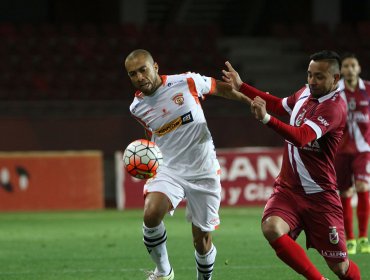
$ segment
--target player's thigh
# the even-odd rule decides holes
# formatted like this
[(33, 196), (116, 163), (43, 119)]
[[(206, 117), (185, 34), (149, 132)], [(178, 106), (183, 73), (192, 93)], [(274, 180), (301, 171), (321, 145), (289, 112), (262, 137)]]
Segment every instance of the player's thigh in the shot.
[(325, 192), (316, 195), (314, 195), (320, 199), (315, 199), (307, 208), (303, 216), (308, 247), (313, 247), (328, 261), (334, 263), (340, 263), (347, 259), (343, 218), (342, 208), (339, 197), (335, 192)]
[(206, 179), (194, 180), (189, 181), (187, 186), (185, 188), (185, 195), (187, 199), (187, 218), (189, 222), (193, 223), (194, 226), (198, 227), (201, 231), (206, 232), (210, 232), (217, 228), (220, 222), (218, 211), (220, 206), (221, 198), (221, 186), (219, 174), (214, 176)]
[(184, 194), (183, 183), (180, 178), (175, 178), (165, 173), (161, 172), (154, 177), (148, 180), (144, 186), (144, 195), (147, 195), (149, 193), (153, 193), (157, 192), (165, 195), (171, 203), (172, 209), (176, 209), (179, 203), (183, 200), (185, 193)]
[[(355, 155), (352, 165), (352, 167), (356, 184), (356, 189), (359, 189), (359, 191), (365, 191), (369, 189), (370, 175), (370, 153), (368, 152), (362, 152), (364, 153), (359, 153)], [(357, 185), (361, 185), (362, 186), (357, 186)]]
[(352, 164), (353, 158), (351, 155), (345, 154), (337, 154), (336, 157), (335, 163), (335, 167), (337, 179), (338, 189), (342, 192), (344, 192), (351, 188), (353, 184), (353, 173)]
[(289, 227), (288, 233), (293, 239), (297, 238), (302, 229), (302, 226), (299, 215), (299, 198), (292, 193), (290, 189), (276, 186), (273, 193), (267, 202), (263, 212), (262, 221), (262, 229), (263, 231), (266, 223), (270, 217), (280, 217)]

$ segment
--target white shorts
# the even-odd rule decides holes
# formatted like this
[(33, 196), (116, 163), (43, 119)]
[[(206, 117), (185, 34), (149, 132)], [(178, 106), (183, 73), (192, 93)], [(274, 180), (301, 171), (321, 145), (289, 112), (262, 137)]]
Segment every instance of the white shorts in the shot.
[(155, 192), (160, 192), (166, 195), (172, 203), (173, 209), (170, 213), (172, 215), (179, 203), (185, 198), (187, 203), (186, 212), (187, 220), (199, 228), (204, 232), (209, 232), (215, 230), (220, 223), (218, 212), (219, 210), (221, 198), (221, 190), (220, 175), (216, 175), (196, 180), (186, 180), (182, 178), (172, 176), (165, 172), (160, 172), (153, 178), (148, 180), (144, 186), (144, 193)]

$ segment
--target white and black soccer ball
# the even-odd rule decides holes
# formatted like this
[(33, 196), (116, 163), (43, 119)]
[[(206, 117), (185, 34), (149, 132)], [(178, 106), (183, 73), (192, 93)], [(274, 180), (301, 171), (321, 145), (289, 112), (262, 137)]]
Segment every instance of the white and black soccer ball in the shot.
[(153, 177), (157, 173), (158, 167), (163, 163), (163, 157), (161, 151), (155, 143), (145, 139), (138, 139), (129, 144), (124, 152), (123, 157), (123, 161), (126, 169), (129, 174), (134, 177), (141, 179), (147, 179)]

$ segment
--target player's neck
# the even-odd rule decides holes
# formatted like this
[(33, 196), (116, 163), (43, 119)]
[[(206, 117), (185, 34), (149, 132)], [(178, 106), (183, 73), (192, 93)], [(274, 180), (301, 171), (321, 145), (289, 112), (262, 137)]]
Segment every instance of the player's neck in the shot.
[(357, 78), (358, 79), (349, 80), (345, 80), (345, 82), (346, 88), (350, 90), (351, 91), (355, 91), (358, 85), (359, 79)]

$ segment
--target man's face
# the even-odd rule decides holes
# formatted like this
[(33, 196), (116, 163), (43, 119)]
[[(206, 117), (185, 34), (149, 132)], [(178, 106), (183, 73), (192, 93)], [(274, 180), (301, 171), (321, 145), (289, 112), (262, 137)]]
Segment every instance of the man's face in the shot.
[(361, 71), (361, 68), (357, 59), (355, 58), (347, 58), (342, 61), (341, 74), (342, 74), (344, 79), (348, 81), (352, 81), (357, 79)]
[(339, 74), (334, 74), (332, 70), (331, 71), (331, 66), (329, 62), (325, 61), (314, 61), (312, 60), (309, 65), (307, 73), (307, 79), (312, 95), (316, 97), (320, 97), (332, 91), (336, 88), (337, 83), (339, 79)]
[(144, 55), (139, 55), (135, 57), (130, 59), (125, 62), (125, 67), (133, 85), (137, 89), (142, 92), (146, 95), (150, 95), (157, 89), (161, 82), (161, 78), (158, 74), (158, 67), (157, 63), (152, 63), (150, 59), (149, 59)]

